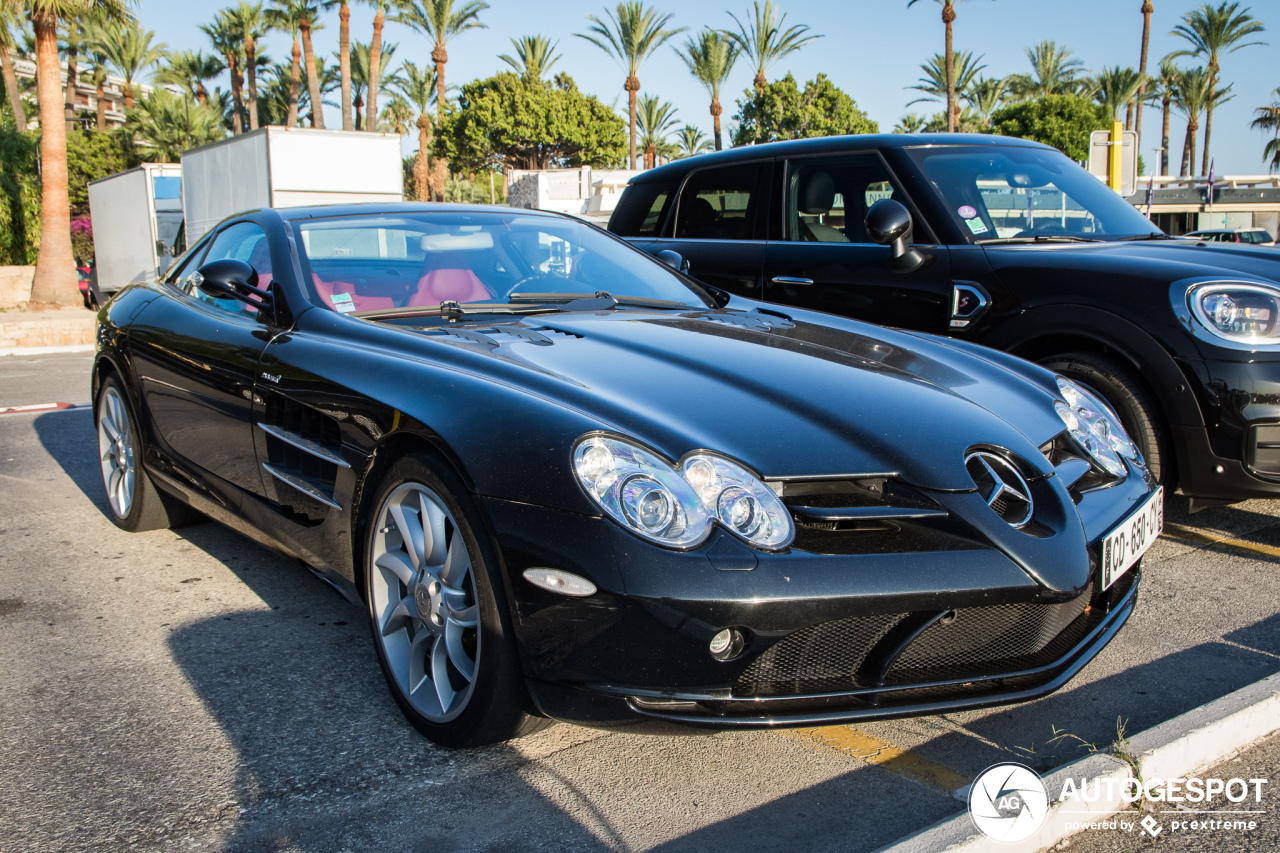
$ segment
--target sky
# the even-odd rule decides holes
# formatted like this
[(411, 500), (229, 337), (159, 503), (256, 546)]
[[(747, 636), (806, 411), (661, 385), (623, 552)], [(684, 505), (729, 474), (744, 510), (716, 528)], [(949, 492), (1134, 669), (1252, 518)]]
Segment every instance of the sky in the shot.
[[(943, 49), (944, 31), (936, 3), (919, 2), (908, 8), (906, 0), (777, 0), (789, 24), (805, 24), (822, 37), (777, 63), (768, 73), (771, 81), (792, 73), (801, 84), (823, 72), (887, 133), (905, 112), (941, 112), (941, 105), (907, 103), (920, 95), (909, 88), (921, 75), (920, 64)], [(953, 38), (956, 50), (973, 50), (988, 67), (981, 73), (993, 77), (1030, 70), (1025, 49), (1047, 38), (1071, 49), (1091, 73), (1106, 66), (1138, 64), (1142, 24), (1139, 0), (966, 0), (958, 4)], [(561, 57), (552, 72), (568, 72), (582, 90), (615, 107), (625, 118), (624, 70), (594, 45), (573, 35), (589, 28), (588, 15), (605, 16), (603, 0), (558, 0), (554, 3), (493, 0), (480, 19), (488, 28), (464, 33), (448, 43), (447, 84), (453, 86), (507, 69), (498, 54), (515, 55), (510, 39), (539, 33), (557, 42)], [(1211, 146), (1217, 175), (1266, 174), (1262, 152), (1267, 137), (1248, 126), (1255, 109), (1271, 102), (1280, 79), (1280, 1), (1242, 0), (1268, 29), (1258, 37), (1269, 44), (1246, 48), (1222, 58), (1222, 80), (1233, 84), (1235, 97), (1215, 111)], [(678, 120), (710, 133), (709, 97), (671, 47), (664, 46), (640, 68), (641, 94), (656, 94), (676, 105)], [(211, 49), (198, 27), (225, 4), (186, 0), (141, 0), (137, 10), (140, 21), (172, 49)], [(716, 0), (645, 0), (662, 11), (674, 13), (669, 26), (689, 28), (667, 43), (676, 46), (702, 27), (732, 27), (731, 11), (745, 22), (750, 0), (732, 0), (732, 6)], [(1169, 34), (1184, 13), (1201, 5), (1195, 0), (1155, 0), (1148, 72), (1156, 70), (1160, 58), (1187, 43)], [(383, 39), (399, 45), (394, 62), (430, 63), (431, 40), (400, 24), (388, 23)], [(722, 94), (726, 146), (737, 100), (752, 81), (753, 69), (740, 61)], [(1160, 110), (1146, 107), (1143, 116), (1142, 156), (1150, 172), (1159, 140)], [(326, 27), (312, 35), (317, 52), (337, 53), (338, 19), (336, 8), (321, 17)], [(373, 11), (369, 5), (352, 1), (351, 38), (366, 42), (371, 38)], [(273, 33), (265, 41), (272, 60), (288, 60), (292, 42), (285, 34)], [(1176, 171), (1186, 127), (1174, 114), (1170, 136), (1172, 170)], [(326, 106), (326, 125), (341, 127), (339, 110)], [(415, 133), (405, 143), (406, 152), (416, 145)], [(218, 84), (230, 88), (225, 73)]]

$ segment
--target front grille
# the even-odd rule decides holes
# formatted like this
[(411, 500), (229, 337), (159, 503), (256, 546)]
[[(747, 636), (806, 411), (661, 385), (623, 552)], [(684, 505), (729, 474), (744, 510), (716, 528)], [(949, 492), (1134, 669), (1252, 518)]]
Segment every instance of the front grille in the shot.
[[(955, 609), (931, 625), (903, 650), (884, 677), (885, 687), (1019, 671), (1049, 664), (1066, 654), (1103, 616), (1106, 608), (1089, 608), (1093, 587), (1076, 598), (1062, 603), (1022, 603)], [(898, 613), (834, 620), (803, 629), (780, 640), (754, 660), (734, 685), (735, 696), (799, 696), (875, 687), (875, 675), (908, 634), (912, 623), (917, 624), (929, 614)]]
[(790, 634), (759, 656), (738, 679), (734, 692), (739, 695), (795, 695), (845, 691), (866, 686), (858, 681), (857, 675), (867, 655), (881, 638), (907, 614), (883, 614), (873, 616), (836, 620), (815, 625)]

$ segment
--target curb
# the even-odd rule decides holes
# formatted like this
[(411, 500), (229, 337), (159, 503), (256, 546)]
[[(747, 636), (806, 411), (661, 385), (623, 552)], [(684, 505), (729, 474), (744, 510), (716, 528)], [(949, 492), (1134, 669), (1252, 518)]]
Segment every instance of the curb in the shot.
[(95, 352), (96, 344), (79, 344), (77, 345), (47, 346), (13, 347), (0, 349), (0, 357), (23, 355), (41, 355), (71, 353), (88, 353)]
[[(1136, 758), (1142, 779), (1168, 779), (1189, 777), (1220, 763), (1280, 728), (1280, 674), (1275, 674), (1129, 738), (1130, 751)], [(994, 846), (1010, 853), (1035, 853), (1047, 849), (1080, 830), (1066, 828), (1068, 823), (1103, 821), (1128, 806), (1119, 796), (1119, 784), (1102, 785), (1099, 792), (1115, 790), (1115, 797), (1101, 796), (1090, 804), (1089, 816), (1064, 811), (1062, 801), (1052, 801), (1045, 822), (1034, 836), (1017, 844), (996, 843), (978, 832), (967, 811), (941, 821), (879, 849), (874, 853), (934, 853), (938, 851), (990, 851)], [(1129, 765), (1109, 755), (1093, 755), (1060, 767), (1043, 778), (1051, 797), (1061, 790), (1065, 779), (1086, 779), (1092, 788), (1094, 781), (1110, 778), (1120, 781), (1133, 775)]]

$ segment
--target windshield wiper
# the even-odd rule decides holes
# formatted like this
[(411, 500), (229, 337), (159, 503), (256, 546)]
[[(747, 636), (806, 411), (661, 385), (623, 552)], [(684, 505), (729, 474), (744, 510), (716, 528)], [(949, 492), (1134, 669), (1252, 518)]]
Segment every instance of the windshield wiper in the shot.
[(689, 309), (693, 307), (683, 302), (642, 297), (615, 296), (606, 291), (598, 291), (594, 294), (572, 293), (532, 293), (512, 294), (509, 298), (510, 304), (532, 303), (555, 304), (563, 305), (567, 308), (574, 303), (584, 303), (579, 310), (596, 310), (600, 307), (612, 307), (616, 305), (631, 307), (645, 307), (679, 309)]
[(468, 303), (463, 306), (456, 302), (447, 301), (435, 306), (428, 305), (399, 307), (358, 312), (352, 312), (352, 316), (357, 316), (363, 319), (376, 320), (415, 316), (437, 316), (447, 319), (455, 319), (469, 315), (497, 314), (518, 315), (555, 312), (561, 310), (558, 306), (546, 304), (530, 305), (516, 305), (505, 303)]
[(1034, 235), (1036, 236), (995, 238), (975, 241), (979, 246), (996, 245), (1025, 244), (1044, 243), (1081, 243), (1102, 242), (1097, 238), (1091, 238), (1068, 235)]
[(1155, 240), (1170, 240), (1175, 238), (1160, 232), (1152, 232), (1152, 233), (1132, 235), (1124, 237), (1118, 238), (1116, 242)]

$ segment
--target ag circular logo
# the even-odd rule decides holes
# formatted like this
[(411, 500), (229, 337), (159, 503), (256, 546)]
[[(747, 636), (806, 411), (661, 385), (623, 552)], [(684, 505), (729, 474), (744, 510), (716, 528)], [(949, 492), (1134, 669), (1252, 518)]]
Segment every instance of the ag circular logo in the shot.
[(989, 767), (974, 781), (969, 794), (969, 810), (974, 823), (982, 833), (996, 841), (1008, 843), (1020, 842), (1032, 836), (1043, 825), (1048, 809), (1048, 794), (1040, 776), (1023, 764), (1005, 763)]

